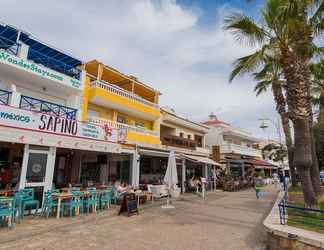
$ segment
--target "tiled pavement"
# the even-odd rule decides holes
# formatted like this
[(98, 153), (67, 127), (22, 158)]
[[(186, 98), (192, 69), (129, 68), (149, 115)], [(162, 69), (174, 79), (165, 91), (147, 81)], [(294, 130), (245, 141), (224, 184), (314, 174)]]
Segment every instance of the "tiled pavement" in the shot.
[(151, 249), (233, 249), (264, 249), (265, 233), (262, 223), (263, 219), (270, 210), (278, 192), (272, 187), (268, 187), (260, 200), (256, 200), (253, 189), (232, 193), (222, 192), (210, 193), (205, 201), (193, 195), (187, 196), (174, 203), (176, 208), (167, 210), (161, 208), (159, 202), (142, 207), (139, 216), (128, 217), (124, 216), (116, 216), (117, 208), (94, 215), (71, 218), (55, 219), (32, 218), (25, 220), (23, 224), (18, 225), (12, 230), (0, 229), (0, 249), (117, 249), (138, 250)]

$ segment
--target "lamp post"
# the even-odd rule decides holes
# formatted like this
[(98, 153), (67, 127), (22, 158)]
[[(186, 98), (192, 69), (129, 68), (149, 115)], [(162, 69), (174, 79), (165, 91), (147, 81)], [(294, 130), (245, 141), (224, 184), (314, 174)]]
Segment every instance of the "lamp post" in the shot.
[(279, 143), (282, 144), (282, 143), (281, 126), (279, 118), (278, 119), (277, 121), (271, 120), (273, 119), (265, 118), (260, 118), (261, 123), (260, 128), (264, 130), (270, 126), (266, 123), (269, 122), (275, 127), (275, 128), (278, 135)]

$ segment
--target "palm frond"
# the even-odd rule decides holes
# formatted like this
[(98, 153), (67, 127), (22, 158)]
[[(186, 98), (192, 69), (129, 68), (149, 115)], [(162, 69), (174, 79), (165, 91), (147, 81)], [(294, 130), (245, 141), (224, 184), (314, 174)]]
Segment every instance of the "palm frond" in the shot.
[(240, 42), (248, 44), (250, 46), (254, 46), (257, 44), (262, 44), (268, 37), (267, 31), (262, 27), (255, 23), (253, 19), (245, 15), (237, 13), (233, 13), (225, 18), (224, 20), (224, 24), (223, 28), (226, 30), (231, 32), (236, 40)]
[(265, 81), (259, 81), (256, 85), (254, 89), (254, 92), (256, 92), (256, 96), (258, 96), (262, 93), (267, 91), (268, 87), (271, 86), (272, 82), (273, 81), (267, 80), (263, 80)]
[(235, 77), (243, 75), (247, 73), (250, 73), (255, 71), (258, 67), (264, 63), (264, 60), (263, 60), (265, 48), (261, 48), (263, 49), (259, 50), (252, 54), (238, 59), (234, 62), (234, 67), (230, 75), (229, 80), (231, 83)]

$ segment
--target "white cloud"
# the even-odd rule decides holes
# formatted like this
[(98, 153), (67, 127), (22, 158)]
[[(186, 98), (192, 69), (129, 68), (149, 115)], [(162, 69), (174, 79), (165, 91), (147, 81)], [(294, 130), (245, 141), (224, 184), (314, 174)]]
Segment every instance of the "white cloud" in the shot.
[(186, 8), (180, 5), (174, 0), (120, 0), (110, 1), (98, 0), (94, 1), (60, 0), (53, 1), (31, 0), (27, 1), (9, 0), (2, 0), (0, 14), (4, 21), (22, 28), (34, 34), (40, 39), (72, 53), (82, 59), (87, 60), (97, 58), (128, 74), (132, 74), (163, 92), (161, 99), (162, 104), (172, 106), (179, 112), (193, 119), (200, 120), (206, 118), (211, 111), (216, 111), (220, 116), (241, 127), (247, 127), (259, 134), (258, 123), (258, 117), (274, 116), (271, 96), (267, 95), (257, 98), (252, 91), (254, 84), (247, 78), (238, 79), (232, 84), (228, 84), (228, 77), (232, 62), (238, 57), (245, 55), (251, 51), (236, 44), (230, 34), (223, 32), (221, 22), (226, 14), (232, 11), (231, 6), (225, 5), (218, 9), (213, 10), (216, 16), (216, 21), (205, 26), (199, 24), (200, 17), (204, 14), (203, 10)]

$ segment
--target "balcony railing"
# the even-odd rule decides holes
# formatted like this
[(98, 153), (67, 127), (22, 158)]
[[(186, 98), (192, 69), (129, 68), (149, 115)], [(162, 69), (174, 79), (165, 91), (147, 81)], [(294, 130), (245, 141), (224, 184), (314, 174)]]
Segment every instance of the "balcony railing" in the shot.
[(63, 62), (52, 57), (50, 57), (35, 50), (31, 48), (29, 48), (28, 53), (28, 59), (34, 61), (35, 63), (44, 65), (44, 66), (74, 78), (80, 80), (81, 78), (81, 70), (77, 68), (70, 65), (66, 64)]
[(120, 96), (125, 97), (135, 102), (138, 102), (148, 106), (153, 107), (158, 109), (159, 107), (159, 105), (144, 99), (128, 91), (106, 82), (96, 80), (96, 81), (91, 82), (91, 87), (98, 87)]
[(19, 44), (14, 41), (8, 39), (2, 36), (0, 36), (0, 49), (4, 49), (5, 50), (9, 53), (15, 55), (17, 55), (20, 47), (20, 44)]
[(77, 109), (72, 108), (57, 104), (38, 99), (22, 95), (21, 94), (20, 104), (19, 108), (32, 111), (42, 112), (51, 115), (53, 115), (66, 118), (67, 119), (76, 119), (76, 117)]
[(226, 143), (228, 144), (222, 144), (220, 147), (221, 154), (222, 153), (234, 153), (243, 155), (254, 156), (262, 156), (261, 150), (255, 149), (254, 148), (241, 145), (239, 145), (231, 143)]
[(158, 131), (154, 131), (143, 128), (130, 125), (117, 122), (110, 120), (105, 119), (96, 117), (89, 117), (88, 121), (95, 124), (104, 125), (106, 124), (113, 128), (118, 129), (125, 129), (128, 131), (134, 131), (139, 133), (148, 134), (150, 135), (159, 137), (159, 133)]
[(161, 137), (161, 141), (163, 145), (179, 147), (194, 150), (196, 149), (197, 145), (196, 141), (189, 139), (184, 138), (179, 136), (169, 135), (167, 136), (163, 136)]
[(11, 96), (11, 92), (5, 90), (1, 90), (0, 88), (0, 104), (8, 105), (9, 104), (10, 96)]

